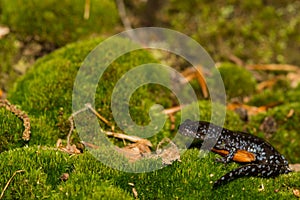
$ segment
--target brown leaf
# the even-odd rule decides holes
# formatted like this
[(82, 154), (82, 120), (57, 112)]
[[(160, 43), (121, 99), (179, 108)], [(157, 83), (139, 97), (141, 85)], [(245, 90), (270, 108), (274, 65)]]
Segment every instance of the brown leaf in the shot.
[(151, 151), (148, 145), (146, 144), (141, 140), (139, 142), (128, 145), (122, 148), (116, 147), (117, 151), (121, 153), (127, 158), (128, 158), (130, 162), (134, 162), (140, 159), (146, 155), (149, 154), (151, 154)]
[[(167, 165), (171, 165), (175, 160), (181, 161), (180, 158), (180, 153), (178, 148), (169, 138), (165, 138), (158, 144), (156, 152), (157, 156), (161, 158), (163, 163), (163, 164)], [(162, 149), (161, 146), (163, 144), (167, 142), (169, 142), (169, 146), (166, 148)]]
[(291, 171), (298, 172), (300, 171), (300, 163), (295, 163), (297, 164), (289, 164), (289, 168), (293, 170)]
[(230, 110), (234, 111), (240, 109), (241, 109), (241, 108), (246, 110), (249, 116), (255, 115), (260, 113), (262, 112), (266, 112), (269, 107), (267, 106), (261, 106), (259, 107), (246, 105), (241, 103), (231, 103), (227, 104), (227, 109)]
[(299, 198), (300, 196), (300, 190), (298, 189), (293, 189), (293, 194), (297, 197)]
[(4, 26), (0, 26), (0, 39), (4, 37), (6, 35), (10, 33), (10, 29), (9, 28)]
[(289, 118), (291, 118), (294, 114), (295, 113), (294, 109), (290, 109), (289, 112), (286, 117)]
[(60, 180), (65, 181), (67, 181), (69, 177), (69, 174), (68, 173), (64, 173), (60, 176)]

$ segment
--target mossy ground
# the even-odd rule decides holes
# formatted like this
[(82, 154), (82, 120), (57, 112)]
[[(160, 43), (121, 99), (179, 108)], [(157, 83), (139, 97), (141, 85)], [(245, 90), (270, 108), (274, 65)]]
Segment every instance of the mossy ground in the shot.
[(0, 152), (23, 146), (25, 144), (22, 139), (22, 134), (24, 130), (23, 123), (21, 120), (9, 111), (8, 111), (4, 108), (0, 108), (0, 120), (1, 118), (0, 125)]
[[(218, 68), (220, 74), (222, 78), (225, 89), (227, 99), (229, 100), (233, 98), (242, 98), (247, 96), (251, 96), (255, 91), (256, 87), (256, 82), (253, 76), (249, 71), (244, 68), (240, 66), (235, 65), (231, 63), (221, 63), (219, 67)], [(216, 79), (214, 77), (219, 76), (215, 72), (212, 76), (212, 80)], [(217, 85), (213, 87), (217, 89)]]
[[(60, 199), (100, 199), (134, 199), (132, 188), (135, 188), (140, 199), (221, 199), (227, 198), (240, 199), (256, 198), (261, 199), (269, 198), (282, 199), (293, 198), (292, 188), (300, 187), (299, 175), (295, 173), (280, 176), (274, 179), (250, 178), (241, 178), (215, 190), (212, 189), (212, 184), (218, 177), (238, 166), (234, 163), (226, 165), (215, 162), (216, 155), (211, 153), (200, 159), (198, 150), (188, 150), (183, 154), (181, 162), (174, 162), (171, 166), (167, 166), (162, 169), (147, 173), (127, 173), (112, 169), (106, 166), (92, 156), (87, 152), (83, 154), (74, 156), (70, 156), (64, 153), (44, 147), (34, 146), (29, 148), (19, 148), (5, 152), (0, 154), (1, 161), (0, 168), (0, 187), (3, 188), (6, 183), (15, 171), (20, 170), (25, 170), (25, 172), (17, 174), (4, 194), (4, 199), (16, 199), (20, 198), (33, 199), (39, 198)], [(63, 182), (60, 178), (63, 173), (69, 173), (69, 179)]]
[[(13, 149), (8, 145), (4, 146), (6, 151), (0, 154), (2, 162), (1, 185), (2, 189), (15, 170), (25, 170), (25, 172), (17, 174), (13, 181), (5, 192), (6, 198), (10, 199), (23, 197), (30, 198), (40, 198), (45, 197), (55, 199), (108, 198), (112, 195), (117, 199), (123, 199), (134, 198), (131, 183), (133, 183), (140, 199), (191, 199), (202, 198), (206, 199), (233, 198), (237, 199), (251, 197), (259, 198), (272, 197), (293, 197), (292, 188), (298, 188), (299, 173), (294, 173), (280, 176), (274, 179), (244, 178), (234, 181), (216, 190), (212, 190), (212, 182), (238, 165), (234, 163), (225, 166), (215, 162), (216, 155), (210, 153), (208, 157), (200, 159), (198, 150), (188, 150), (182, 157), (182, 162), (175, 161), (172, 165), (156, 171), (147, 173), (127, 173), (110, 168), (98, 161), (87, 152), (80, 155), (70, 156), (65, 153), (59, 152), (53, 148), (58, 138), (65, 138), (69, 130), (68, 118), (71, 114), (72, 87), (76, 74), (84, 58), (102, 39), (102, 38), (89, 41), (71, 44), (39, 60), (27, 74), (17, 82), (9, 97), (12, 102), (18, 105), (30, 115), (32, 124), (32, 137), (28, 147)], [(129, 53), (113, 62), (104, 80), (113, 80), (109, 82), (101, 80), (97, 90), (96, 101), (96, 108), (109, 120), (114, 123), (109, 103), (112, 89), (119, 77), (133, 66), (148, 62), (155, 62), (150, 53), (145, 51)], [(143, 124), (149, 121), (148, 110), (158, 100), (162, 105), (169, 107), (173, 105), (174, 99), (168, 97), (170, 91), (160, 87), (151, 86), (141, 88), (133, 95), (131, 101), (134, 106), (131, 110), (137, 123)], [(279, 132), (283, 132), (283, 137), (274, 135), (271, 140), (275, 147), (287, 157), (289, 161), (297, 162), (295, 151), (297, 144), (292, 142), (288, 146), (280, 141), (297, 137), (297, 133), (291, 137), (287, 137), (288, 131), (295, 128), (292, 122), (292, 127), (284, 126)], [(243, 130), (245, 125), (234, 112), (227, 111), (224, 127), (234, 130)], [(156, 145), (165, 137), (173, 138), (176, 130), (170, 131), (171, 123), (168, 119), (164, 129), (149, 140)], [(199, 107), (201, 119), (209, 121), (212, 115), (211, 110), (212, 106), (206, 99), (197, 103)], [(274, 115), (279, 124), (287, 124), (277, 113), (285, 113), (292, 108), (282, 108), (283, 110), (277, 111), (278, 107), (269, 111), (269, 115)], [(127, 165), (125, 158), (115, 157), (108, 157), (116, 165), (121, 162), (126, 168), (136, 166)], [(215, 105), (217, 109), (214, 118), (222, 117), (218, 111), (225, 109), (220, 105)], [(69, 179), (65, 182), (59, 179), (64, 172), (70, 174)], [(253, 118), (248, 127), (258, 127), (259, 115), (257, 121)], [(176, 116), (175, 127), (179, 126), (180, 112)], [(12, 141), (13, 148), (18, 147), (19, 141)], [(10, 116), (20, 124), (23, 124), (15, 116)], [(187, 111), (194, 107), (184, 107)], [(111, 140), (117, 144), (122, 144), (116, 140)], [(135, 164), (143, 167), (143, 162)], [(255, 86), (255, 82), (251, 82), (251, 87)], [(5, 125), (7, 130), (11, 125)], [(297, 110), (297, 103), (293, 109)], [(73, 142), (80, 139), (73, 138)], [(250, 129), (251, 133), (258, 134)], [(156, 93), (165, 95), (152, 95)], [(296, 121), (298, 115), (294, 115)], [(130, 65), (126, 65), (129, 61)], [(252, 78), (247, 74), (248, 78)]]
[(113, 30), (118, 22), (118, 16), (116, 6), (113, 1), (105, 0), (96, 0), (91, 2), (90, 9), (90, 14), (88, 19), (84, 19), (84, 14), (85, 6), (84, 1), (75, 3), (69, 0), (64, 0), (60, 1), (56, 0), (46, 0), (42, 2), (37, 0), (30, 1), (30, 2), (21, 0), (17, 1), (1, 0), (1, 23), (9, 26), (12, 30), (21, 41), (27, 41), (31, 39), (52, 44), (56, 46), (62, 46), (73, 41), (91, 36), (91, 34), (98, 34)]
[[(299, 2), (293, 0), (284, 2), (282, 1), (266, 1), (260, 0), (239, 2), (235, 0), (231, 1), (214, 0), (212, 1), (189, 1), (171, 0), (169, 4), (163, 10), (169, 14), (163, 19), (170, 23), (172, 28), (185, 33), (191, 36), (201, 43), (208, 52), (212, 55), (215, 60), (229, 60), (233, 54), (247, 63), (299, 63), (295, 52), (299, 51), (299, 45), (295, 45), (299, 42), (299, 26), (300, 22), (299, 11)], [(278, 30), (281, 30), (279, 34)]]
[[(268, 179), (249, 177), (241, 178), (215, 190), (212, 189), (212, 183), (227, 172), (237, 167), (236, 162), (225, 165), (215, 162), (216, 155), (211, 153), (200, 159), (198, 150), (187, 150), (181, 157), (181, 162), (176, 161), (171, 165), (149, 173), (128, 173), (111, 168), (98, 161), (87, 150), (79, 155), (70, 156), (53, 148), (59, 138), (65, 138), (70, 128), (68, 120), (72, 112), (72, 88), (78, 70), (87, 54), (106, 37), (70, 44), (38, 60), (32, 67), (16, 84), (9, 92), (8, 96), (11, 101), (29, 114), (32, 133), (30, 143), (24, 143), (21, 138), (23, 128), (22, 121), (4, 108), (0, 108), (0, 187), (1, 191), (17, 169), (25, 171), (15, 175), (4, 192), (4, 199), (134, 199), (133, 187), (141, 199), (290, 199), (294, 197), (293, 190), (300, 188), (299, 172)], [(299, 35), (299, 3), (295, 0), (284, 4), (280, 1), (219, 1), (183, 1), (171, 0), (163, 10), (167, 11), (159, 21), (170, 20), (166, 24), (173, 29), (181, 31), (193, 37), (205, 47), (216, 61), (229, 61), (234, 54), (248, 64), (255, 63), (289, 63), (299, 65), (298, 47)], [(83, 20), (84, 3), (80, 4), (69, 0), (25, 1), (0, 0), (1, 24), (9, 26), (11, 33), (0, 40), (0, 65), (1, 89), (9, 90), (6, 80), (14, 81), (16, 74), (12, 66), (20, 54), (20, 44), (26, 45), (32, 41), (49, 45), (55, 48), (76, 40), (105, 32), (113, 33), (118, 21), (116, 6), (112, 1), (92, 1), (90, 20)], [(249, 122), (242, 122), (234, 112), (227, 111), (224, 127), (234, 130), (245, 130), (266, 139), (293, 164), (299, 162), (299, 108), (300, 87), (292, 88), (285, 78), (267, 91), (259, 94), (256, 90), (257, 86), (251, 73), (241, 67), (223, 62), (220, 68), (228, 99), (250, 97), (249, 104), (257, 106), (278, 105), (264, 113), (250, 117)], [(115, 124), (110, 108), (111, 92), (119, 78), (133, 66), (156, 61), (148, 51), (136, 51), (125, 55), (114, 61), (97, 88), (96, 109), (116, 127), (116, 131), (121, 131)], [(141, 87), (135, 92), (130, 101), (130, 113), (135, 122), (142, 125), (149, 123), (149, 109), (155, 102), (167, 108), (178, 103), (169, 90), (159, 86), (151, 85)], [(155, 146), (165, 137), (173, 138), (177, 130), (171, 130), (172, 121), (167, 120), (163, 129), (156, 135), (150, 139)], [(266, 117), (272, 117), (277, 125), (277, 132), (267, 135), (259, 128)], [(206, 100), (197, 101), (199, 107), (201, 120), (211, 120), (211, 104)], [(116, 163), (126, 164), (126, 158), (118, 156), (109, 158)], [(180, 124), (180, 112), (175, 117), (175, 128)], [(78, 143), (80, 139), (75, 133), (72, 137), (72, 143)], [(65, 181), (60, 178), (63, 173), (69, 174), (69, 178)], [(142, 166), (144, 163), (128, 164), (129, 167)], [(112, 138), (113, 143), (122, 146), (122, 142)], [(217, 119), (223, 116), (217, 111), (213, 116)], [(201, 90), (195, 80), (195, 90)], [(188, 111), (193, 112), (192, 107), (184, 107)], [(100, 122), (102, 127), (109, 129), (104, 123)], [(217, 105), (220, 111), (224, 109), (221, 105)]]

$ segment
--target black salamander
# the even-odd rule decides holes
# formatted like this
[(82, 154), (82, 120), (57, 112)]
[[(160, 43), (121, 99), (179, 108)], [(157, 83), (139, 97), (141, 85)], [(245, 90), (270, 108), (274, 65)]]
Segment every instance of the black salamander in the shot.
[[(203, 141), (207, 138), (216, 138), (216, 143), (211, 150), (219, 155), (223, 156), (219, 161), (226, 163), (233, 161), (241, 163), (248, 163), (238, 168), (231, 171), (223, 176), (214, 183), (214, 188), (239, 177), (248, 176), (273, 177), (291, 172), (287, 161), (284, 156), (279, 153), (271, 144), (260, 138), (250, 134), (242, 132), (229, 130), (204, 121), (195, 121), (187, 120), (179, 126), (179, 131), (182, 135), (195, 138), (194, 141)], [(198, 148), (202, 147), (197, 145)]]

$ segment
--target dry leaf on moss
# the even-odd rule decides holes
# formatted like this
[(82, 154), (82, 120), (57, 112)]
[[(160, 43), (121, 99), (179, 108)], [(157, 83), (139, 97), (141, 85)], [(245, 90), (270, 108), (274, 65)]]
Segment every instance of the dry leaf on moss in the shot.
[[(171, 165), (174, 161), (181, 161), (180, 158), (180, 153), (178, 148), (169, 138), (165, 138), (158, 144), (157, 148), (156, 153), (158, 157), (162, 158), (162, 160), (163, 164), (167, 165)], [(161, 148), (162, 144), (166, 143), (167, 141), (169, 144), (170, 145), (166, 148)]]

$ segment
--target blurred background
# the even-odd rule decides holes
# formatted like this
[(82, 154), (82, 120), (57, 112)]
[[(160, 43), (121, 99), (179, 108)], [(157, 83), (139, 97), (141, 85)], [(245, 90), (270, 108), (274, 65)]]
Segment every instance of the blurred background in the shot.
[(247, 0), (243, 1), (233, 0), (226, 1), (220, 0), (193, 0), (189, 1), (171, 0), (61, 0), (30, 0), (0, 0), (0, 95), (3, 99), (6, 93), (13, 84), (17, 77), (25, 73), (32, 64), (40, 57), (50, 52), (69, 43), (97, 36), (109, 36), (129, 28), (152, 26), (164, 27), (179, 31), (195, 39), (206, 49), (216, 62), (232, 62), (243, 66), (255, 64), (287, 64), (299, 66), (300, 60), (299, 52), (300, 48), (300, 2), (296, 0)]

